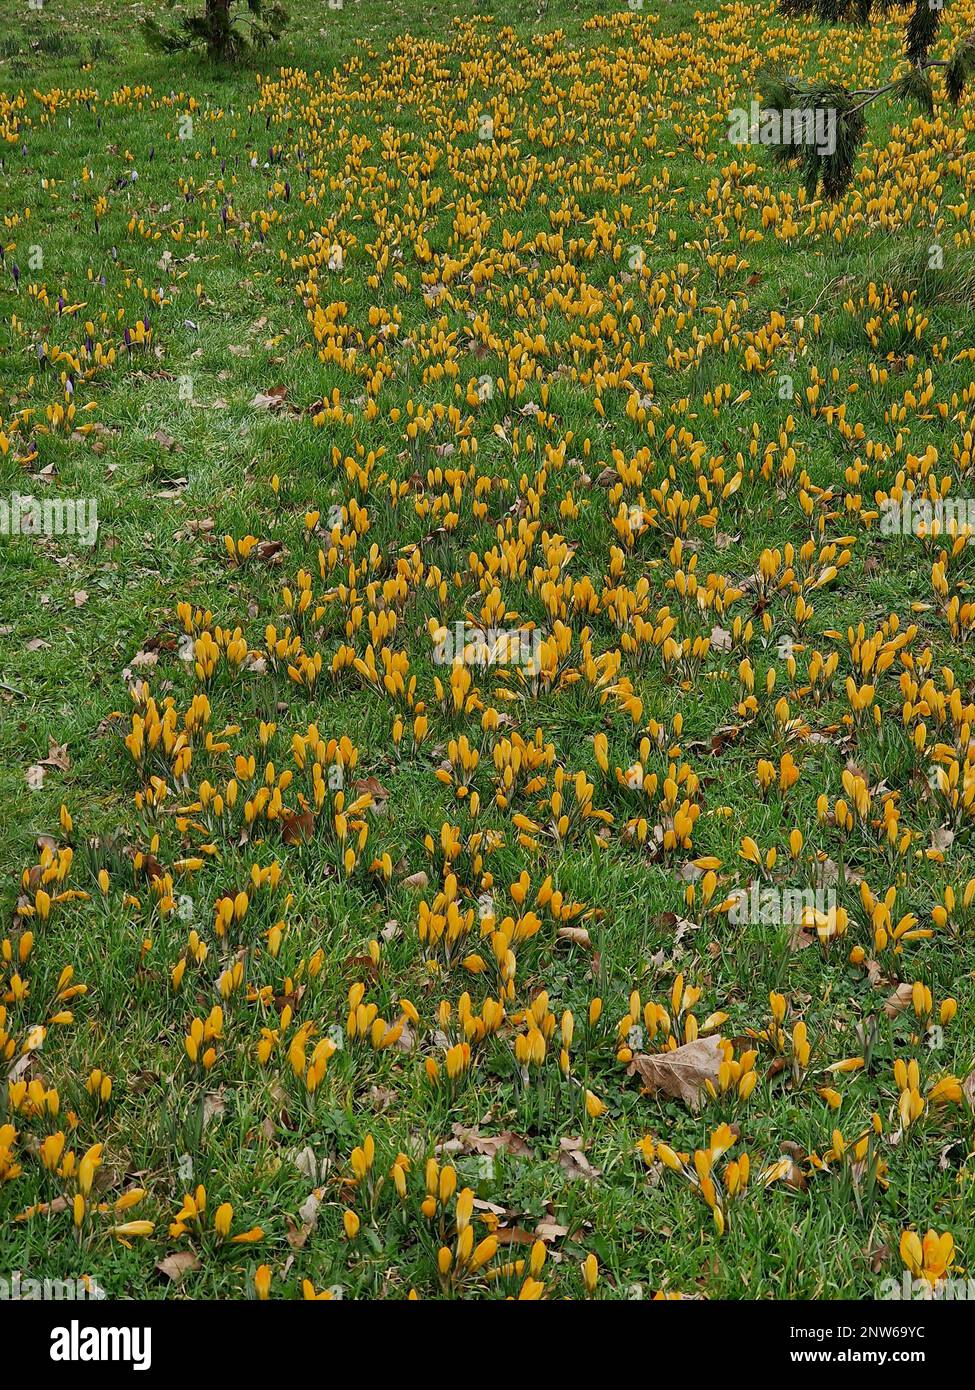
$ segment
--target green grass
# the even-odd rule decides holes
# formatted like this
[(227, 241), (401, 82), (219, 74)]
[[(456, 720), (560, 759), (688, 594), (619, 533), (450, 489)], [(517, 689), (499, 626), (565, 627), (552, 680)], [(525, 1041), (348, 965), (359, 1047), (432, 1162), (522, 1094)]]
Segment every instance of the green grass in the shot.
[[(28, 1027), (48, 1019), (63, 965), (89, 992), (73, 1002), (24, 1077), (58, 1087), (61, 1115), (14, 1114), (23, 1174), (0, 1187), (0, 1267), (53, 1277), (91, 1273), (112, 1295), (248, 1297), (257, 1265), (273, 1270), (272, 1296), (297, 1295), (305, 1277), (346, 1297), (427, 1297), (445, 1292), (436, 1275), (436, 1248), (454, 1242), (419, 1214), (424, 1161), (440, 1144), (504, 1232), (529, 1233), (545, 1221), (566, 1230), (550, 1240), (545, 1296), (582, 1295), (579, 1261), (594, 1251), (601, 1297), (650, 1297), (657, 1289), (710, 1298), (868, 1298), (899, 1274), (901, 1232), (951, 1231), (961, 1263), (975, 1258), (968, 1214), (972, 1110), (951, 1105), (897, 1140), (894, 1058), (917, 1056), (925, 1081), (972, 1073), (973, 939), (966, 915), (880, 960), (882, 982), (847, 961), (850, 946), (874, 954), (859, 889), (898, 887), (896, 921), (974, 876), (970, 815), (959, 811), (943, 861), (922, 857), (949, 816), (926, 788), (932, 743), (962, 740), (929, 716), (926, 755), (901, 730), (900, 659), (877, 682), (878, 728), (848, 722), (846, 629), (915, 623), (933, 670), (949, 665), (966, 701), (974, 675), (970, 650), (955, 641), (930, 586), (934, 550), (911, 538), (884, 541), (845, 504), (860, 493), (864, 511), (930, 444), (937, 476), (965, 496), (970, 466), (972, 106), (946, 119), (953, 136), (893, 107), (873, 113), (862, 175), (838, 211), (802, 205), (793, 176), (761, 151), (728, 149), (728, 101), (748, 103), (767, 64), (813, 72), (824, 61), (840, 77), (892, 71), (898, 35), (787, 24), (762, 5), (706, 18), (678, 0), (655, 13), (587, 0), (575, 5), (347, 2), (342, 10), (293, 4), (281, 45), (232, 69), (146, 52), (134, 22), (144, 9), (65, 1), (10, 20), (0, 49), (5, 264), (0, 268), (1, 491), (97, 499), (98, 543), (88, 551), (65, 538), (0, 539), (0, 866), (5, 924), (63, 801), (74, 817), (74, 884), (92, 899), (35, 921), (28, 1004), (6, 1003), (18, 1049)], [(764, 550), (810, 538), (795, 479), (836, 490), (816, 544), (853, 536), (852, 558), (833, 583), (807, 591), (807, 647), (841, 654), (832, 689), (818, 707), (798, 694), (775, 644), (794, 630), (794, 595), (745, 596), (727, 614), (683, 606), (668, 583), (675, 568), (664, 528), (649, 528), (625, 559), (625, 584), (649, 583), (649, 619), (666, 603), (680, 614), (679, 637), (754, 624), (751, 643), (710, 651), (696, 677), (681, 681), (656, 655), (620, 666), (644, 701), (638, 725), (586, 680), (508, 705), (481, 689), (530, 738), (538, 726), (558, 763), (596, 780), (595, 803), (614, 817), (611, 835), (575, 828), (566, 844), (524, 848), (510, 812), (534, 813), (520, 795), (509, 809), (494, 803), (492, 735), (436, 706), (428, 620), (476, 613), (487, 594), (468, 569), (529, 506), (545, 448), (565, 443), (563, 468), (549, 462), (539, 517), (571, 552), (562, 571), (607, 589), (611, 545), (618, 544), (602, 472), (649, 448), (642, 490), (624, 490), (641, 507), (673, 466), (672, 488), (694, 489), (693, 441), (743, 486), (718, 504), (718, 524), (684, 539), (702, 582), (709, 573), (750, 582)], [(422, 584), (411, 590), (391, 645), (408, 652), (431, 734), (418, 750), (390, 738), (394, 703), (351, 672), (329, 675), (349, 606), (340, 597), (305, 636), (327, 669), (310, 696), (280, 672), (241, 674), (222, 666), (208, 690), (213, 730), (240, 725), (232, 750), (263, 760), (258, 721), (279, 725), (268, 757), (289, 765), (289, 738), (315, 720), (325, 739), (347, 735), (360, 751), (356, 777), (374, 776), (390, 792), (358, 867), (348, 878), (326, 836), (213, 834), (217, 854), (188, 888), (209, 954), (174, 993), (187, 922), (160, 914), (129, 853), (147, 849), (153, 828), (133, 804), (144, 782), (119, 738), (133, 712), (127, 685), (143, 677), (184, 709), (199, 687), (180, 656), (177, 602), (241, 626), (253, 651), (287, 621), (280, 591), (304, 565), (316, 574), (320, 538), (308, 539), (303, 516), (355, 499), (370, 512), (359, 564), (374, 543), (390, 573), (412, 545), (449, 583), (443, 610)], [(455, 794), (436, 777), (450, 737), (466, 732), (481, 751), (479, 825), (506, 836), (486, 862), (502, 902), (523, 869), (586, 905), (591, 950), (556, 937), (549, 919), (519, 950), (515, 998), (518, 1013), (542, 990), (577, 1021), (572, 1067), (580, 1086), (559, 1078), (557, 1050), (526, 1085), (512, 1056), (512, 1027), (477, 1046), (475, 1065), (457, 1087), (431, 1087), (421, 1063), (444, 1058), (436, 1007), (469, 990), (477, 1006), (499, 983), (456, 964), (430, 970), (415, 929), (443, 871), (440, 825), (472, 825)], [(665, 1004), (676, 975), (701, 989), (698, 1019), (721, 1009), (723, 1035), (743, 1048), (768, 1023), (769, 991), (805, 1020), (815, 1052), (809, 1077), (788, 1086), (762, 1049), (759, 1084), (747, 1102), (683, 1103), (644, 1095), (615, 1058), (631, 989)], [(779, 851), (779, 882), (808, 883), (816, 852), (839, 866), (838, 899), (852, 926), (829, 950), (793, 950), (783, 927), (735, 927), (711, 914), (691, 932), (677, 932), (690, 858), (721, 860), (721, 894), (749, 880), (738, 853), (744, 835)], [(357, 1043), (332, 1057), (316, 1097), (254, 1051), (314, 951), (325, 951), (324, 971), (296, 1001), (296, 1021), (344, 1025), (347, 992), (360, 978), (387, 1020), (408, 997), (421, 1018), (413, 1052)], [(638, 757), (639, 729), (684, 718), (678, 743), (703, 783), (692, 848), (661, 859), (622, 840), (641, 797), (603, 780), (592, 737), (608, 735), (611, 769)], [(684, 1152), (727, 1119), (757, 1175), (782, 1155), (802, 1150), (803, 1189), (757, 1183), (719, 1237), (691, 1186), (634, 1157), (644, 1135)], [(79, 1238), (66, 1211), (13, 1219), (31, 1204), (74, 1192), (72, 1178), (42, 1168), (35, 1147), (75, 1113), (77, 1153), (104, 1144), (95, 1190), (106, 1202), (133, 1186), (148, 1194), (130, 1214), (156, 1224), (128, 1250), (91, 1213)], [(442, 262), (469, 249), (453, 224), (465, 194), (491, 221), (484, 248), (522, 239), (475, 295), (468, 273), (434, 306), (422, 295), (417, 170), (441, 196), (422, 229)], [(456, 381), (506, 374), (515, 331), (545, 335), (536, 372), (471, 415), (477, 456), (464, 453), (448, 422), (411, 441), (406, 403), (454, 405)], [(320, 273), (320, 304), (342, 300), (357, 357), (324, 363), (315, 351), (294, 261), (316, 229), (343, 237), (346, 264)], [(866, 771), (877, 815), (884, 792), (894, 791), (914, 840), (903, 856), (872, 825), (849, 833), (817, 818), (816, 798), (841, 796), (846, 762)], [(78, 353), (90, 318), (118, 361), (87, 378), (76, 369), (77, 420), (95, 424), (88, 437), (43, 431), (65, 364), (39, 360), (38, 343)], [(225, 1004), (226, 1036), (207, 1075), (189, 1067), (182, 1039), (216, 1002), (220, 970), (244, 961), (252, 998)], [(854, 1183), (844, 1163), (812, 1173), (808, 1155), (824, 1156), (837, 1125), (848, 1141), (880, 1114), (889, 1187)], [(166, 1236), (185, 1191), (233, 1203), (235, 1231), (260, 1225), (258, 1245), (221, 1245), (212, 1232), (187, 1241)], [(479, 519), (465, 490), (456, 533), (412, 507), (451, 490), (427, 471), (472, 465), (496, 484)], [(900, 979), (959, 1001), (937, 1049), (917, 1040), (911, 1010), (888, 1019), (883, 1005)], [(816, 737), (788, 739), (802, 778), (787, 798), (761, 798), (755, 767), (762, 757), (778, 763), (787, 742), (771, 711), (782, 692)], [(230, 757), (201, 750), (158, 821), (164, 867), (193, 851), (170, 808), (191, 802), (203, 777), (226, 782)], [(351, 1150), (371, 1132), (386, 1175), (400, 1151), (414, 1160), (406, 1203), (349, 1187)], [(215, 901), (276, 858), (285, 880), (221, 941), (212, 931)], [(875, 347), (866, 332), (870, 284), (914, 292), (928, 321), (919, 338), (881, 322)], [(645, 285), (621, 280), (631, 248), (695, 300), (655, 333)], [(452, 168), (445, 147), (477, 152), (471, 120), (484, 109), (511, 123), (503, 159), (479, 188), (473, 152)], [(628, 414), (617, 329), (651, 380), (653, 434)], [(738, 661), (778, 675), (755, 720), (739, 719)], [(507, 608), (550, 624), (534, 568), (501, 586)], [(281, 563), (227, 564), (223, 536), (283, 541)], [(463, 1131), (522, 1136), (530, 1158), (505, 1149), (483, 1164)], [(831, 1080), (825, 1068), (860, 1051), (856, 1028), (879, 1027), (869, 1067)], [(784, 429), (797, 452), (796, 479), (757, 472)], [(734, 303), (731, 351), (709, 343), (694, 364), (696, 334)], [(401, 315), (401, 327), (382, 358), (370, 340), (373, 305)], [(200, 1265), (171, 1284), (154, 1268), (172, 1250), (195, 1248)], [(384, 450), (366, 489), (331, 459)], [(762, 209), (774, 195), (798, 231), (760, 239)], [(621, 644), (606, 608), (587, 619), (596, 656)], [(569, 1173), (559, 1140), (580, 1136), (597, 1177)], [(882, 456), (847, 437), (821, 407), (844, 405)], [(370, 419), (361, 364), (393, 363)], [(519, 1290), (524, 1276), (467, 1282), (466, 1296), (495, 1297)], [(98, 1108), (84, 1088), (93, 1066), (113, 1077), (113, 1098)], [(586, 277), (599, 307), (544, 302)], [(565, 207), (564, 248), (526, 247)], [(315, 428), (311, 412), (334, 389), (348, 418)], [(50, 768), (36, 791), (26, 770), (65, 745), (68, 769)], [(121, 331), (150, 315), (150, 346), (126, 353)], [(289, 91), (261, 89), (254, 74), (301, 69)], [(600, 219), (617, 219), (618, 264), (598, 244)], [(322, 1190), (315, 1231), (295, 1238), (312, 1188)], [(964, 596), (972, 571), (967, 553), (951, 563), (951, 588)], [(369, 249), (386, 229), (394, 255), (380, 275)], [(256, 393), (287, 387), (285, 409), (252, 405)], [(391, 854), (388, 884), (367, 873), (372, 855)], [(806, 837), (802, 864), (789, 869), (788, 832)], [(261, 934), (288, 916), (275, 961)], [(501, 346), (471, 347), (483, 314)], [(932, 275), (923, 258), (933, 235), (947, 269)], [(419, 481), (396, 509), (386, 479)], [(342, 1209), (362, 1217), (356, 1242), (342, 1239)], [(825, 381), (815, 413), (805, 399), (814, 367)], [(591, 1088), (609, 1109), (590, 1119), (581, 1096)], [(480, 875), (467, 864), (461, 891), (476, 901)], [(819, 1095), (827, 1081), (844, 1094), (834, 1113)], [(312, 1148), (320, 1169), (314, 1181), (295, 1156)], [(382, 942), (378, 971), (363, 966), (370, 941)], [(604, 999), (600, 1024), (585, 1025), (590, 999)], [(706, 399), (719, 384), (731, 393), (719, 410)]]

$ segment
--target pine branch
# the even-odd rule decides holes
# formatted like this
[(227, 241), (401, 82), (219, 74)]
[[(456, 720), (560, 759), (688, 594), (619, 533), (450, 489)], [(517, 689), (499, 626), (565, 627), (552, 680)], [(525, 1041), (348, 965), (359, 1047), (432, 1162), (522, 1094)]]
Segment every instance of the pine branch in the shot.
[(839, 197), (852, 183), (856, 157), (867, 133), (863, 111), (880, 97), (891, 94), (900, 101), (914, 101), (927, 116), (935, 115), (935, 96), (932, 78), (934, 69), (945, 69), (945, 90), (948, 101), (957, 108), (968, 83), (975, 77), (975, 31), (962, 40), (948, 58), (941, 59), (930, 56), (940, 34), (944, 4), (934, 0), (778, 0), (781, 14), (814, 17), (824, 23), (855, 22), (866, 25), (875, 11), (885, 15), (896, 9), (912, 9), (905, 31), (905, 55), (911, 67), (904, 75), (878, 87), (849, 90), (826, 85), (801, 87), (790, 79), (773, 87), (766, 96), (767, 103), (783, 115), (789, 103), (810, 102), (820, 110), (829, 102), (834, 103), (837, 134), (836, 149), (826, 156), (812, 144), (799, 151), (787, 149), (778, 157), (801, 164), (807, 188), (813, 195), (821, 179), (824, 196)]

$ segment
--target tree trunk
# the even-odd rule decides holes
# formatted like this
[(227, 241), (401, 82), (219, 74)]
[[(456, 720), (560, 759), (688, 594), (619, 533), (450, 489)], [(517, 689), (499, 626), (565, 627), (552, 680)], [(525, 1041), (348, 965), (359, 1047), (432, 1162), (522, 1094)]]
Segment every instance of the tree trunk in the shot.
[(220, 62), (233, 56), (234, 39), (230, 13), (232, 0), (206, 0), (207, 39), (210, 56)]

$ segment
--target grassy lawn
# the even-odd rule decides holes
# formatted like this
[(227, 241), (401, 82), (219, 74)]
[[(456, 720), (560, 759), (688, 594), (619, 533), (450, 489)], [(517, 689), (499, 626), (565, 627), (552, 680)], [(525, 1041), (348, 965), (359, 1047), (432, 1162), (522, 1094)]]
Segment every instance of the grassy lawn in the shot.
[[(6, 19), (0, 46), (0, 502), (71, 503), (62, 534), (0, 535), (0, 1053), (0, 1271), (93, 1280), (120, 1297), (302, 1297), (874, 1298), (916, 1258), (908, 1232), (952, 1237), (957, 1268), (972, 1264), (975, 913), (972, 558), (965, 537), (886, 534), (887, 504), (970, 496), (975, 404), (975, 103), (931, 120), (901, 106), (879, 108), (851, 190), (835, 205), (807, 199), (795, 170), (727, 139), (730, 110), (750, 105), (770, 67), (866, 86), (899, 70), (902, 17), (862, 31), (782, 19), (771, 6), (467, 0), (295, 0), (282, 42), (230, 69), (146, 50), (137, 22), (152, 6), (54, 1)], [(975, 25), (975, 0), (957, 0), (952, 30)], [(805, 894), (803, 920), (789, 922), (788, 894)]]

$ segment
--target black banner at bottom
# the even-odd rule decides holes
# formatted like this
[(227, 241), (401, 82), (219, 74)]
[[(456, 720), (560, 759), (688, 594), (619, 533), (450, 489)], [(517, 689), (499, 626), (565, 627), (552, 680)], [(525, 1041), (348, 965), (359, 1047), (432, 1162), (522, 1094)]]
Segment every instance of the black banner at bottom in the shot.
[[(288, 1377), (306, 1372), (312, 1355), (319, 1361), (322, 1347), (309, 1339), (335, 1332), (348, 1339), (341, 1360), (358, 1353), (373, 1380), (387, 1369), (398, 1377), (407, 1363), (419, 1370), (424, 1356), (433, 1356), (441, 1367), (473, 1366), (471, 1334), (496, 1333), (497, 1325), (486, 1311), (436, 1304), (436, 1324), (426, 1324), (423, 1309), (414, 1305), (398, 1314), (389, 1302), (378, 1308), (347, 1300), (317, 1311), (299, 1302), (205, 1302), (170, 1300), (155, 1302), (0, 1302), (0, 1332), (19, 1353), (25, 1369), (57, 1379), (59, 1370), (73, 1378), (170, 1377), (185, 1371), (219, 1369), (221, 1375)], [(638, 1313), (631, 1302), (588, 1302), (583, 1324), (538, 1344), (546, 1377), (557, 1371), (561, 1353), (576, 1360), (582, 1344), (597, 1352), (618, 1345), (666, 1346), (682, 1347), (695, 1374), (708, 1370), (725, 1371), (747, 1359), (748, 1369), (782, 1372), (801, 1365), (828, 1374), (834, 1366), (880, 1366), (895, 1372), (905, 1368), (948, 1369), (962, 1339), (965, 1302), (940, 1300), (794, 1303), (758, 1302), (708, 1302), (691, 1300), (643, 1304)], [(455, 1323), (464, 1336), (464, 1361), (441, 1360)], [(537, 1336), (528, 1324), (515, 1324), (524, 1335)], [(419, 1343), (413, 1335), (419, 1328), (432, 1334)], [(536, 1308), (529, 1319), (548, 1316)]]

